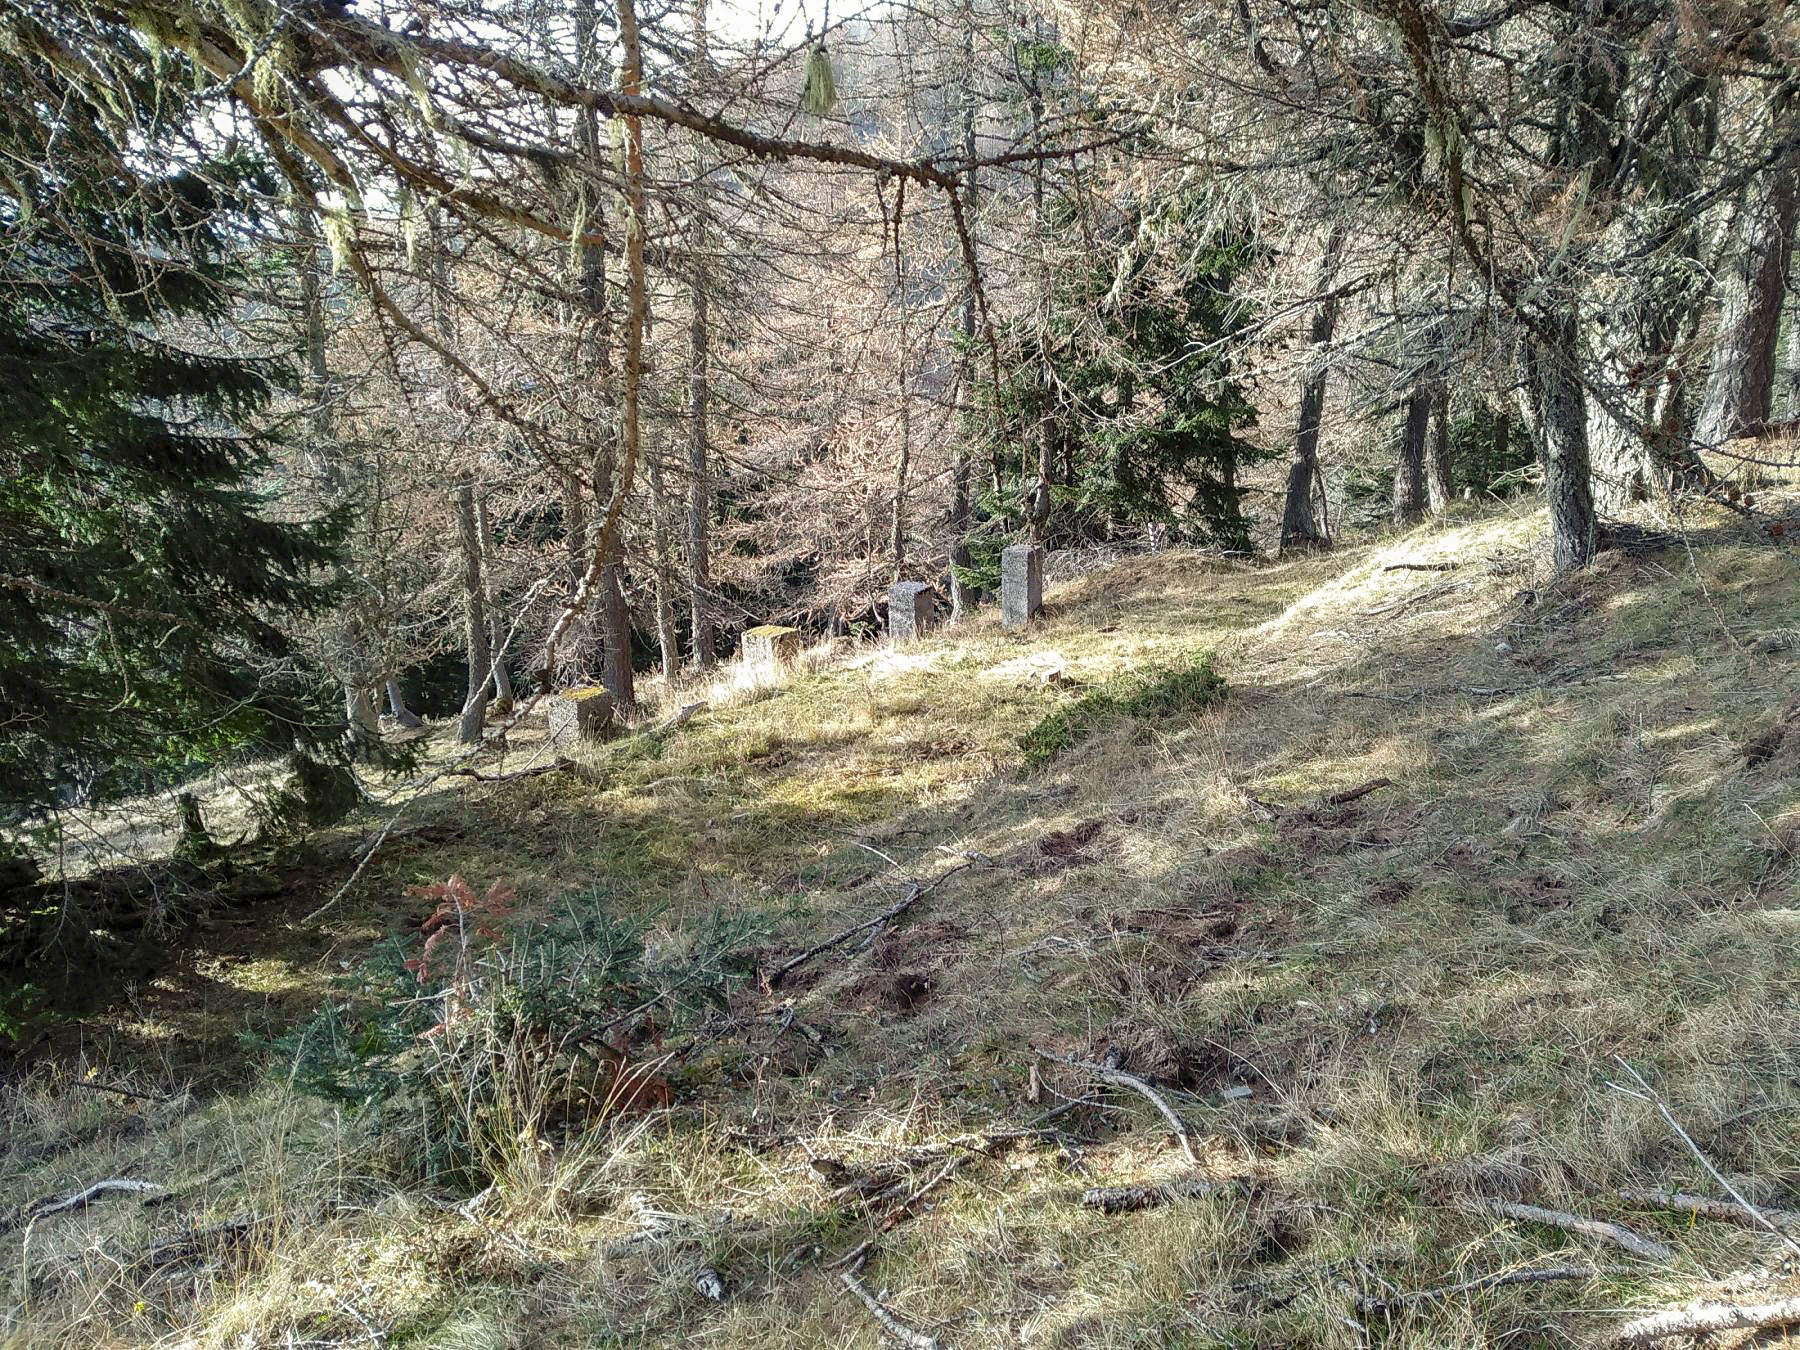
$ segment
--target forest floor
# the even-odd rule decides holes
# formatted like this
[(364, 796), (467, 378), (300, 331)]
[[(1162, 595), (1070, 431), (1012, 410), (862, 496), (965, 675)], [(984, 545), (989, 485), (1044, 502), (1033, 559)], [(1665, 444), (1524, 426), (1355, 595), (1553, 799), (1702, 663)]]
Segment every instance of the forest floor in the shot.
[[(800, 1346), (1551, 1345), (1600, 1343), (1635, 1314), (1705, 1296), (1758, 1304), (1800, 1294), (1788, 1248), (1773, 1234), (1644, 1196), (1664, 1189), (1800, 1210), (1800, 699), (1800, 594), (1795, 557), (1721, 510), (1677, 533), (1633, 531), (1576, 578), (1548, 580), (1539, 511), (1496, 507), (1318, 555), (1250, 567), (1176, 553), (1134, 558), (1051, 590), (1046, 617), (1020, 635), (985, 613), (905, 648), (842, 651), (781, 683), (720, 700), (668, 735), (620, 740), (571, 770), (498, 783), (448, 779), (264, 864), (236, 894), (119, 941), (110, 975), (41, 978), (56, 1006), (0, 1097), (0, 1207), (124, 1176), (166, 1187), (41, 1214), (0, 1209), (1, 1331), (28, 1345)], [(452, 875), (516, 886), (524, 916), (594, 893), (674, 951), (720, 910), (758, 920), (764, 971), (942, 877), (868, 944), (833, 947), (774, 988), (748, 983), (689, 1040), (669, 1040), (674, 1106), (613, 1116), (551, 1143), (523, 1137), (478, 1197), (420, 1185), (408, 1144), (300, 1092), (243, 1038), (292, 1028), (386, 935), (414, 939), (431, 904), (405, 892)], [(1113, 717), (1038, 767), (1025, 765), (1019, 737), (1093, 690), (1209, 652), (1230, 690), (1218, 704), (1171, 717)], [(1091, 1187), (1178, 1186), (1125, 1213), (1083, 1202)], [(525, 767), (534, 751), (517, 736), (494, 774)], [(346, 891), (355, 861), (384, 824), (386, 840)], [(1544, 1209), (1620, 1227), (1559, 1227)], [(1133, 1075), (1145, 1092), (1066, 1061)]]

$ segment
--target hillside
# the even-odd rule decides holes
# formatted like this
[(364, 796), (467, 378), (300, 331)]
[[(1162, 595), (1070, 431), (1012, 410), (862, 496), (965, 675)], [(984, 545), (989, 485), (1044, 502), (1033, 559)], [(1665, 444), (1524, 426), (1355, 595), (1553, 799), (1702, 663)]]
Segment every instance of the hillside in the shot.
[[(1130, 558), (1051, 589), (1045, 620), (1017, 636), (988, 613), (909, 647), (822, 651), (782, 685), (705, 696), (710, 707), (679, 727), (614, 743), (569, 770), (495, 783), (450, 778), (289, 855), (175, 937), (120, 941), (135, 966), (75, 992), (5, 1091), (2, 1203), (21, 1206), (115, 1177), (168, 1188), (5, 1219), (6, 1322), (18, 1344), (923, 1346), (1588, 1344), (1644, 1311), (1707, 1294), (1758, 1304), (1800, 1293), (1771, 1234), (1628, 1192), (1739, 1193), (1774, 1210), (1800, 1209), (1800, 1036), (1794, 848), (1800, 833), (1800, 600), (1792, 556), (1721, 512), (1684, 536), (1647, 528), (1617, 539), (1590, 570), (1550, 580), (1541, 511), (1497, 507), (1333, 552), (1251, 567), (1178, 552)], [(369, 1130), (238, 1040), (296, 1026), (388, 934), (416, 948), (434, 900), (406, 894), (452, 876), (517, 888), (511, 934), (573, 902), (643, 923), (648, 967), (699, 959), (722, 931), (754, 978), (628, 1048), (658, 1091), (521, 1131), (484, 1115), (483, 1186), (419, 1181), (420, 1129)], [(1019, 738), (1098, 693), (1151, 712), (1072, 717), (1066, 746), (1027, 766)], [(1625, 1226), (1627, 1242), (1532, 1219), (1519, 1203)], [(768, 979), (806, 949), (909, 900), (895, 917)], [(501, 776), (534, 762), (529, 728), (480, 771)], [(1183, 1192), (1084, 1204), (1088, 1189), (1168, 1183)], [(390, 832), (343, 898), (312, 922), (384, 822)], [(1209, 703), (1190, 663), (1208, 654), (1227, 691)]]

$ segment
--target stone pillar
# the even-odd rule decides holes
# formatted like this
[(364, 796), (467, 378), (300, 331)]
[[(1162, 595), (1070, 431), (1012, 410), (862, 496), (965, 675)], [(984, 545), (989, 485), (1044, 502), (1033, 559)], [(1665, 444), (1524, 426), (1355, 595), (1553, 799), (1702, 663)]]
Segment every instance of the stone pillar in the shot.
[(604, 688), (597, 686), (583, 686), (565, 691), (549, 699), (547, 711), (548, 736), (551, 742), (558, 750), (566, 751), (583, 742), (603, 742), (611, 739), (615, 729), (614, 711), (611, 697)]
[(1001, 603), (1003, 626), (1007, 628), (1021, 628), (1027, 626), (1042, 609), (1044, 548), (1035, 544), (1017, 544), (1005, 548), (1001, 555)]
[(921, 636), (936, 624), (936, 604), (929, 584), (916, 581), (902, 581), (892, 585), (888, 592), (888, 624), (890, 639), (894, 644)]
[(762, 667), (772, 673), (792, 665), (798, 656), (800, 648), (800, 635), (797, 629), (775, 625), (763, 625), (745, 631), (742, 637), (742, 657), (746, 665)]

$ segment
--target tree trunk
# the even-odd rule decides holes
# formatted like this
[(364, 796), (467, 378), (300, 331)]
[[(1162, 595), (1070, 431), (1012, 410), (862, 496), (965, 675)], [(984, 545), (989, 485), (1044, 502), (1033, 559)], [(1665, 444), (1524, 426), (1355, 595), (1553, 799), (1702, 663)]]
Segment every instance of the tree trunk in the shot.
[[(972, 518), (969, 456), (960, 425), (952, 458), (950, 517), (951, 535), (949, 593), (952, 619), (960, 618), (973, 601), (957, 571), (973, 563), (968, 538)], [(977, 207), (978, 171), (976, 164), (976, 110), (973, 0), (962, 0), (963, 41), (963, 151), (966, 168), (962, 186), (964, 218), (972, 224)], [(961, 309), (960, 324), (961, 342), (956, 387), (959, 401), (971, 398), (974, 375), (974, 350), (977, 314), (974, 280), (972, 276)]]
[(892, 581), (902, 580), (906, 564), (906, 496), (912, 446), (912, 437), (908, 359), (907, 295), (903, 245), (901, 239), (902, 221), (896, 218), (894, 246), (895, 281), (898, 328), (895, 377), (898, 400), (898, 442), (895, 458), (889, 539)]
[(1796, 216), (1795, 157), (1787, 156), (1749, 186), (1737, 220), (1735, 254), (1721, 280), (1720, 326), (1694, 434), (1703, 447), (1758, 433), (1769, 419), (1775, 385), (1777, 342), (1791, 256)]
[(483, 596), (488, 625), (493, 684), (492, 696), (501, 713), (510, 710), (515, 700), (506, 661), (506, 642), (508, 627), (503, 616), (494, 578), (494, 545), (488, 506), (485, 496), (478, 496), (476, 505), (482, 568)]
[(1333, 337), (1339, 304), (1333, 292), (1346, 235), (1344, 226), (1334, 226), (1327, 240), (1317, 275), (1317, 288), (1322, 298), (1312, 320), (1307, 373), (1301, 394), (1294, 455), (1288, 473), (1279, 551), (1284, 553), (1292, 549), (1329, 546), (1330, 540), (1316, 518), (1313, 507), (1315, 485), (1319, 482), (1318, 449), (1329, 374), (1328, 349)]
[(1420, 383), (1408, 396), (1394, 475), (1392, 518), (1394, 524), (1400, 525), (1416, 521), (1423, 515), (1425, 503), (1424, 458), (1433, 396), (1427, 383)]
[[(695, 156), (697, 201), (690, 241), (691, 268), (690, 285), (688, 473), (687, 560), (692, 652), (695, 666), (704, 672), (715, 666), (715, 627), (711, 611), (710, 590), (709, 529), (711, 508), (708, 454), (708, 420), (710, 408), (708, 279), (705, 264), (705, 227), (708, 202), (704, 143), (697, 139)], [(708, 75), (706, 0), (695, 0), (693, 14), (693, 76), (697, 85)]]
[(467, 667), (467, 691), (459, 722), (458, 738), (461, 743), (472, 744), (480, 741), (490, 691), (492, 659), (485, 605), (477, 504), (473, 475), (465, 470), (457, 489), (458, 540), (463, 562), (464, 618)]
[(379, 741), (381, 732), (378, 712), (368, 688), (359, 683), (351, 682), (344, 685), (346, 719), (351, 740), (358, 743)]
[(422, 720), (410, 709), (405, 699), (404, 693), (397, 679), (390, 678), (384, 683), (390, 716), (403, 728), (413, 730), (421, 728), (423, 724)]
[(1429, 508), (1432, 516), (1441, 516), (1447, 511), (1454, 489), (1449, 443), (1450, 389), (1447, 376), (1441, 375), (1432, 383), (1430, 429), (1425, 458), (1425, 478)]
[(1559, 574), (1584, 567), (1592, 560), (1596, 548), (1597, 528), (1588, 451), (1586, 397), (1575, 368), (1575, 322), (1568, 317), (1546, 334), (1528, 331), (1521, 345), (1523, 387), (1541, 449), (1555, 571)]
[(651, 500), (655, 604), (662, 673), (665, 680), (672, 681), (679, 675), (681, 662), (673, 599), (675, 584), (669, 523), (669, 505), (665, 491), (664, 472), (660, 457), (651, 457), (648, 474)]

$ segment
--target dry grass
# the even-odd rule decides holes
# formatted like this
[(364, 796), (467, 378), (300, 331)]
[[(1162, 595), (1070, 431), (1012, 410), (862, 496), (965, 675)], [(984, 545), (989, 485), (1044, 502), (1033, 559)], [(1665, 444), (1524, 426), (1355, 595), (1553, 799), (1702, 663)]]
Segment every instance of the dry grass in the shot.
[[(776, 917), (775, 960), (899, 898), (903, 880), (981, 857), (868, 947), (825, 955), (772, 994), (746, 994), (683, 1067), (684, 1101), (672, 1112), (599, 1126), (566, 1147), (524, 1143), (495, 1193), (463, 1210), (407, 1182), (404, 1157), (280, 1086), (150, 1107), (33, 1078), (10, 1091), (4, 1202), (23, 1202), (102, 1175), (143, 1175), (181, 1189), (181, 1202), (148, 1211), (123, 1198), (10, 1235), (13, 1333), (25, 1344), (562, 1344), (877, 1345), (880, 1331), (826, 1265), (871, 1240), (864, 1280), (898, 1317), (960, 1346), (1576, 1344), (1620, 1320), (1614, 1310), (1678, 1300), (1714, 1275), (1771, 1259), (1766, 1237), (1621, 1202), (1620, 1186), (1717, 1189), (1651, 1104), (1618, 1090), (1621, 1056), (1640, 1070), (1711, 1159), (1746, 1194), (1795, 1207), (1800, 1175), (1794, 844), (1800, 829), (1800, 730), (1787, 731), (1800, 613), (1792, 558), (1718, 521), (1688, 549), (1608, 554), (1588, 575), (1552, 585), (1539, 564), (1540, 516), (1496, 511), (1317, 557), (1248, 569), (1178, 555), (1132, 559), (1054, 589), (1048, 619), (1024, 637), (982, 618), (901, 652), (839, 651), (781, 685), (709, 689), (711, 709), (668, 738), (634, 738), (595, 755), (584, 772), (430, 795), (345, 902), (331, 961), (402, 920), (401, 887), (459, 872), (514, 882), (529, 905), (606, 877), (677, 943), (687, 917), (724, 904)], [(1025, 1101), (1035, 1048), (1148, 1073), (1195, 1130), (1205, 1171), (1236, 1182), (1219, 1195), (1110, 1218), (1078, 1204), (1085, 1186), (1165, 1178), (1186, 1165), (1147, 1103), (1048, 1066), (1049, 1089), (1091, 1101), (1030, 1138), (986, 1146), (969, 1134), (1027, 1125), (1058, 1101)], [(1037, 772), (1020, 770), (1017, 735), (1088, 686), (1209, 649), (1233, 690), (1223, 705), (1170, 723), (1106, 728)], [(1471, 1196), (1510, 1198), (1620, 1221), (1675, 1247), (1674, 1265), (1657, 1269), (1563, 1231), (1471, 1213)], [(215, 1222), (244, 1210), (278, 1218), (247, 1247), (147, 1281), (123, 1258), (181, 1222)], [(1527, 1284), (1359, 1314), (1357, 1300), (1571, 1261), (1602, 1267), (1592, 1280)], [(867, 1207), (820, 1178), (811, 1157), (890, 1177), (890, 1200)], [(958, 1156), (965, 1161), (885, 1232), (880, 1217)], [(1336, 808), (1321, 799), (1381, 775), (1393, 785)], [(731, 1286), (719, 1305), (690, 1285), (707, 1264)]]

